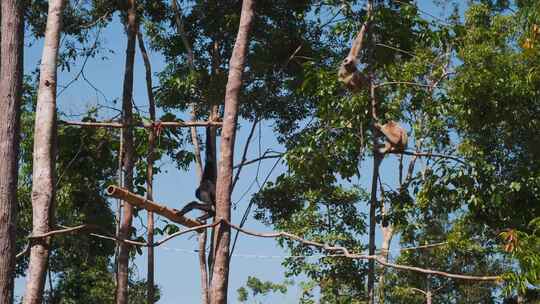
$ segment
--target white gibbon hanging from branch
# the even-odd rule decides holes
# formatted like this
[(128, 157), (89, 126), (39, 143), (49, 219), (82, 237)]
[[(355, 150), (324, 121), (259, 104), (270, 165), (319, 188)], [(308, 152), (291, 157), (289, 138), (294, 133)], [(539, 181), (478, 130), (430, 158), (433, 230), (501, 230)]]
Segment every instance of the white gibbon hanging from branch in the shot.
[(338, 75), (339, 81), (343, 83), (349, 90), (353, 92), (357, 92), (363, 88), (367, 88), (368, 84), (367, 78), (359, 71), (357, 67), (358, 63), (358, 57), (363, 47), (364, 38), (365, 36), (371, 20), (371, 9), (368, 9), (368, 13), (367, 20), (363, 24), (360, 31), (355, 39), (351, 48), (346, 58), (342, 62), (339, 68)]

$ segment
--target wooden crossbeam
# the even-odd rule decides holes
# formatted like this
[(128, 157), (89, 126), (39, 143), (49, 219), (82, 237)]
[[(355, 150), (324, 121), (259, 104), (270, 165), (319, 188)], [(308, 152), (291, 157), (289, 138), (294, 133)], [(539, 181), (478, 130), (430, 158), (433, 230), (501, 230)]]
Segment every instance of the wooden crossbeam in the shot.
[(179, 215), (179, 210), (177, 209), (167, 207), (163, 205), (147, 199), (139, 195), (132, 193), (125, 189), (112, 185), (107, 187), (106, 194), (112, 197), (120, 199), (132, 205), (158, 214), (174, 222), (184, 226), (190, 228), (202, 225), (202, 223), (196, 220), (186, 217)]
[[(134, 127), (145, 128), (152, 128), (156, 127), (169, 128), (194, 127), (218, 126), (217, 127), (223, 126), (221, 121), (191, 121), (181, 122), (159, 121), (155, 121), (157, 122), (149, 123), (135, 124)], [(94, 122), (72, 121), (59, 121), (59, 123), (65, 125), (85, 127), (104, 128), (122, 128), (125, 126), (119, 122)]]

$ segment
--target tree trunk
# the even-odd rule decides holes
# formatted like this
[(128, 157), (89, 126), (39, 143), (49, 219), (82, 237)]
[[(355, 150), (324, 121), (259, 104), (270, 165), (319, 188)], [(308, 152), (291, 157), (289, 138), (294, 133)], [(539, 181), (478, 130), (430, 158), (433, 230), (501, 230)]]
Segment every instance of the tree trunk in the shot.
[[(375, 248), (376, 250), (375, 241), (376, 217), (377, 199), (377, 186), (379, 175), (379, 169), (382, 158), (379, 154), (374, 151), (374, 158), (372, 184), (370, 204), (369, 221), (369, 243), (368, 243), (370, 256), (375, 255)], [(371, 258), (368, 263), (368, 304), (374, 304), (375, 294), (374, 290), (375, 276), (375, 261)]]
[[(123, 136), (124, 140), (123, 148), (124, 152), (123, 164), (124, 170), (124, 187), (131, 192), (133, 187), (134, 148), (133, 149), (132, 108), (133, 74), (135, 50), (136, 36), (138, 29), (136, 17), (136, 0), (128, 0), (129, 7), (127, 14), (127, 23), (126, 27), (127, 35), (127, 42), (125, 68), (122, 101)], [(128, 304), (129, 259), (130, 245), (123, 243), (120, 244), (119, 253), (117, 275), (117, 285), (116, 304)], [(119, 232), (119, 238), (129, 238), (132, 226), (133, 207), (130, 204), (123, 202), (123, 214)]]
[[(388, 224), (388, 226), (382, 228), (383, 239), (381, 246), (381, 252), (380, 254), (383, 260), (386, 262), (388, 261), (388, 258), (391, 241), (393, 237), (394, 229), (392, 225)], [(384, 289), (385, 285), (385, 273), (387, 269), (383, 268), (380, 275), (379, 280), (379, 293), (378, 291), (379, 297), (379, 303), (382, 304), (384, 303), (385, 295)]]
[[(254, 0), (243, 0), (239, 29), (229, 65), (229, 73), (225, 96), (225, 102), (224, 117), (221, 141), (221, 158), (218, 170), (216, 197), (216, 220), (223, 219), (229, 221), (231, 220), (230, 208), (234, 147), (238, 115), (238, 103), (239, 95), (242, 84), (242, 76), (248, 48), (248, 38), (254, 15)], [(211, 296), (210, 303), (217, 304), (227, 304), (227, 298), (228, 279), (229, 271), (229, 261), (230, 227), (227, 225), (219, 225), (216, 229), (216, 235), (215, 239), (216, 249), (211, 286)]]
[(201, 293), (202, 297), (201, 304), (209, 304), (208, 281), (208, 272), (206, 258), (206, 252), (207, 230), (205, 229), (198, 234), (199, 242), (199, 250), (198, 255), (199, 259), (199, 263), (201, 274)]
[(433, 294), (431, 288), (431, 276), (428, 275), (426, 279), (427, 279), (427, 283), (426, 294), (426, 304), (432, 304), (432, 296)]
[[(370, 202), (369, 225), (369, 243), (368, 245), (369, 255), (375, 255), (375, 242), (377, 195), (377, 184), (379, 181), (379, 169), (384, 156), (379, 153), (378, 152), (377, 146), (379, 138), (375, 125), (378, 121), (378, 102), (376, 96), (374, 79), (375, 75), (374, 70), (374, 58), (373, 54), (375, 47), (373, 44), (373, 36), (369, 31), (368, 34), (370, 39), (371, 49), (368, 55), (368, 68), (369, 92), (370, 96), (373, 137), (373, 159), (374, 157), (373, 168), (372, 185)], [(368, 263), (368, 281), (367, 285), (368, 300), (368, 304), (375, 304), (375, 292), (374, 288), (375, 282), (375, 261), (371, 258)], [(368, 31), (372, 20), (373, 12), (373, 0), (368, 0), (366, 4), (367, 6), (367, 10), (366, 31)]]
[[(206, 264), (207, 264), (207, 277), (206, 292), (207, 296), (206, 303), (209, 303), (210, 292), (209, 289), (212, 279), (215, 251), (216, 251), (214, 239), (215, 239), (215, 232), (216, 228), (215, 226), (211, 228), (210, 239), (210, 248)], [(220, 66), (221, 58), (219, 52), (219, 46), (218, 42), (214, 39), (213, 45), (213, 49), (211, 53), (212, 63), (212, 71), (210, 83), (215, 83), (213, 80), (214, 78), (219, 76), (221, 72), (219, 66)], [(219, 105), (213, 105), (210, 114), (210, 119), (214, 120), (219, 118)], [(215, 222), (216, 218), (214, 216), (213, 221)], [(214, 147), (217, 147), (217, 144), (214, 144)], [(217, 152), (215, 151), (214, 155), (217, 155)], [(216, 164), (216, 173), (217, 171), (217, 162)]]
[[(0, 55), (3, 64), (0, 68), (0, 124), (0, 170), (0, 303), (13, 303), (13, 297), (15, 262), (15, 241), (17, 198), (17, 189), (20, 111), (23, 68), (23, 56), (24, 26), (22, 5), (20, 1), (12, 0), (3, 0), (1, 4), (0, 17), (1, 46)], [(5, 18), (1, 19), (2, 14)]]
[[(124, 153), (123, 144), (124, 143), (123, 136), (123, 131), (124, 130), (120, 129), (119, 136), (119, 148), (117, 153), (118, 161), (117, 179), (118, 187), (123, 188), (123, 157)], [(115, 235), (118, 236), (120, 235), (119, 232), (122, 215), (122, 199), (117, 199), (115, 214)], [(120, 243), (116, 241), (115, 245), (114, 262), (114, 268), (115, 274), (119, 273), (118, 272), (119, 257), (119, 253)], [(117, 281), (115, 281), (119, 278), (115, 275), (113, 279), (114, 279), (116, 286), (118, 286)]]
[[(152, 89), (152, 71), (150, 61), (144, 43), (142, 34), (139, 30), (137, 34), (140, 50), (144, 61), (146, 82), (148, 101), (149, 99), (149, 110), (150, 120), (155, 123), (156, 119), (154, 97)], [(147, 186), (146, 193), (146, 198), (149, 200), (153, 200), (153, 175), (154, 155), (156, 135), (156, 131), (152, 127), (149, 131), (148, 140), (147, 172), (146, 181)], [(154, 246), (148, 246), (147, 269), (147, 303), (154, 303), (155, 296), (154, 283)], [(147, 240), (148, 244), (154, 244), (154, 217), (153, 212), (149, 211), (147, 215)]]
[[(40, 76), (37, 100), (34, 135), (32, 204), (33, 216), (33, 236), (48, 232), (53, 218), (53, 208), (55, 192), (54, 177), (54, 165), (56, 149), (56, 99), (57, 77), (57, 62), (64, 0), (50, 0), (49, 3), (44, 45), (40, 69)], [(42, 299), (49, 254), (50, 238), (33, 240), (31, 246), (30, 259), (24, 303), (41, 303)]]

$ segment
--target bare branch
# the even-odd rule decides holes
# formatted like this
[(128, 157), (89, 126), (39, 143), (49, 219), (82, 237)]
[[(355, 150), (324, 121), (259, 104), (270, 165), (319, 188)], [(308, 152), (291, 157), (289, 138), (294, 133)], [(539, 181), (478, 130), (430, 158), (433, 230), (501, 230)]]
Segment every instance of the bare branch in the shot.
[(411, 266), (403, 265), (387, 262), (378, 255), (365, 255), (350, 253), (347, 248), (339, 246), (330, 246), (330, 245), (308, 240), (293, 234), (285, 232), (280, 232), (262, 233), (250, 231), (242, 228), (229, 222), (222, 220), (223, 222), (227, 224), (232, 228), (251, 236), (267, 238), (277, 238), (282, 237), (297, 241), (304, 244), (320, 248), (331, 253), (341, 252), (344, 257), (355, 259), (373, 260), (382, 266), (389, 267), (401, 270), (405, 270), (444, 277), (463, 280), (476, 281), (502, 281), (502, 276), (478, 276), (457, 274)]
[(409, 251), (421, 249), (425, 249), (443, 246), (446, 245), (448, 245), (450, 243), (447, 241), (443, 242), (442, 242), (430, 244), (416, 246), (412, 247), (407, 247), (401, 248), (397, 251), (403, 252), (401, 251)]
[(240, 174), (244, 165), (246, 161), (246, 158), (250, 143), (257, 125), (259, 121), (257, 118), (255, 118), (252, 125), (251, 129), (245, 144), (240, 164), (238, 166), (238, 170), (233, 180), (233, 184), (232, 185), (231, 190), (234, 190), (236, 184), (239, 179)]
[(95, 20), (92, 21), (86, 24), (81, 25), (81, 28), (84, 29), (93, 27), (95, 25), (101, 21), (104, 20), (110, 16), (113, 11), (111, 10), (112, 11), (107, 11), (106, 13)]
[(373, 257), (367, 257), (370, 258), (375, 258), (376, 262), (383, 266), (389, 267), (401, 270), (406, 270), (426, 274), (433, 275), (455, 279), (463, 280), (476, 281), (493, 281), (498, 282), (503, 280), (501, 276), (476, 276), (470, 275), (456, 274), (440, 271), (411, 266), (397, 264), (385, 262), (377, 256)]
[(216, 222), (205, 224), (200, 225), (188, 228), (169, 235), (161, 240), (151, 245), (154, 246), (159, 246), (172, 239), (181, 235), (194, 231), (201, 231), (204, 229), (211, 228), (216, 226), (221, 223), (219, 222), (221, 221), (216, 221)]
[(194, 69), (194, 56), (192, 48), (187, 38), (187, 35), (184, 28), (184, 24), (182, 20), (182, 13), (176, 0), (172, 0), (172, 8), (175, 14), (175, 22), (177, 27), (177, 31), (180, 36), (183, 43), (188, 53), (188, 63), (190, 67), (190, 69)]
[(25, 245), (24, 249), (21, 252), (17, 253), (16, 258), (17, 259), (29, 253), (30, 249), (30, 244), (29, 242)]
[[(97, 237), (144, 247), (153, 246), (159, 246), (174, 238), (189, 232), (198, 231), (216, 226), (220, 224), (224, 224), (247, 235), (264, 238), (279, 238), (281, 237), (296, 241), (309, 246), (320, 248), (328, 252), (337, 257), (341, 256), (353, 259), (374, 260), (382, 266), (393, 268), (400, 270), (405, 270), (444, 277), (463, 280), (476, 281), (493, 281), (497, 282), (502, 280), (502, 276), (477, 276), (451, 273), (429, 269), (386, 262), (379, 255), (368, 255), (351, 253), (347, 248), (340, 246), (332, 246), (324, 243), (308, 240), (294, 234), (286, 232), (269, 232), (267, 233), (251, 231), (240, 227), (225, 220), (221, 219), (213, 223), (194, 226), (174, 233), (153, 244), (149, 244), (145, 242), (139, 242), (127, 239), (121, 239), (117, 237), (102, 234), (90, 233), (90, 235)], [(61, 226), (63, 229), (52, 231), (42, 235), (34, 236), (31, 238), (39, 238), (78, 231), (82, 231), (86, 228), (99, 228), (98, 226), (85, 224), (74, 227), (69, 227)], [(438, 246), (446, 243), (437, 243), (428, 245), (406, 248), (402, 250), (408, 250)], [(17, 255), (17, 257), (24, 255), (25, 250)]]
[[(187, 35), (185, 31), (184, 24), (182, 18), (182, 13), (176, 0), (171, 1), (172, 7), (175, 14), (175, 20), (177, 32), (180, 36), (183, 43), (187, 51), (187, 60), (189, 67), (192, 72), (195, 70), (194, 61), (194, 54), (191, 46), (188, 40)], [(200, 150), (200, 145), (198, 139), (197, 130), (191, 125), (190, 131), (191, 135), (191, 139), (194, 146), (194, 150), (197, 172), (200, 181), (202, 177), (202, 162)], [(191, 103), (192, 120), (195, 120), (196, 114), (196, 103)]]
[[(197, 129), (193, 126), (190, 127), (190, 132), (192, 143), (194, 147), (194, 151), (195, 159), (196, 170), (199, 181), (202, 179), (202, 175), (203, 169), (202, 165), (201, 150), (198, 138)], [(193, 104), (191, 109), (192, 119), (193, 123), (195, 121), (196, 115), (195, 104)]]
[(263, 155), (263, 156), (247, 161), (245, 161), (233, 167), (235, 169), (240, 168), (246, 165), (252, 164), (258, 162), (262, 160), (269, 159), (279, 158), (283, 157), (284, 153), (278, 152), (272, 152), (277, 154), (269, 155), (265, 155), (269, 152), (265, 152)]
[(77, 73), (66, 85), (58, 86), (63, 88), (57, 93), (57, 97), (58, 97), (63, 94), (63, 92), (67, 90), (70, 86), (80, 78), (83, 73), (87, 63), (91, 56), (93, 51), (97, 48), (101, 32), (101, 28), (100, 28), (97, 33), (93, 44), (89, 49), (86, 54), (80, 69), (78, 73)]
[(384, 86), (393, 85), (406, 85), (422, 87), (430, 88), (433, 86), (431, 85), (418, 83), (414, 82), (400, 81), (392, 81), (390, 82), (386, 82), (375, 85), (374, 87), (377, 88)]
[(453, 160), (460, 163), (468, 166), (468, 164), (463, 160), (457, 157), (449, 155), (433, 153), (422, 152), (404, 151), (390, 151), (386, 153), (397, 154), (402, 154), (420, 157), (433, 157), (449, 159)]
[(379, 46), (393, 50), (399, 52), (415, 57), (417, 57), (417, 55), (413, 53), (396, 47), (385, 44), (379, 43), (374, 44), (377, 46)]
[[(154, 122), (138, 124), (134, 124), (135, 127), (144, 128), (156, 128), (154, 127), (170, 128), (193, 127), (198, 126), (202, 127), (211, 126), (215, 126), (219, 127), (222, 126), (222, 122), (216, 121), (190, 121), (186, 122), (174, 121), (156, 121)], [(59, 124), (74, 126), (89, 127), (94, 127), (98, 128), (102, 127), (109, 128), (122, 128), (125, 126), (119, 122), (92, 122), (70, 121), (58, 121)]]
[(58, 230), (49, 231), (49, 232), (37, 235), (31, 235), (27, 238), (32, 239), (44, 238), (49, 237), (55, 235), (69, 233), (74, 232), (78, 232), (78, 231), (90, 228), (94, 228), (98, 227), (94, 225), (85, 224), (74, 227), (70, 227)]
[(424, 295), (428, 295), (427, 294), (426, 292), (422, 290), (417, 288), (411, 288), (413, 287), (409, 288), (412, 292), (413, 291), (421, 293)]
[(441, 24), (447, 25), (451, 25), (451, 24), (447, 22), (447, 21), (428, 12), (419, 8), (416, 4), (400, 0), (391, 0), (394, 2), (399, 3), (404, 5), (408, 5), (412, 7), (422, 13), (432, 18)]

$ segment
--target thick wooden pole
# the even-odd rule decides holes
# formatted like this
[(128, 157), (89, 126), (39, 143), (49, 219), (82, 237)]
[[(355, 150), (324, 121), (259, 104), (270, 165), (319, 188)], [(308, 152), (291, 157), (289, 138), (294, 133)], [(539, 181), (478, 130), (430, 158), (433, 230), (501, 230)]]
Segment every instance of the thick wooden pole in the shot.
[[(231, 194), (233, 163), (234, 146), (238, 116), (239, 95), (242, 84), (242, 78), (248, 47), (248, 38), (254, 17), (254, 0), (243, 0), (239, 29), (229, 65), (229, 73), (225, 96), (225, 102), (224, 117), (221, 141), (221, 157), (218, 169), (216, 196), (216, 220), (222, 219), (229, 222), (231, 218)], [(211, 296), (210, 303), (215, 304), (227, 304), (227, 298), (228, 279), (229, 271), (229, 261), (230, 227), (227, 225), (221, 224), (217, 226), (215, 239), (216, 249), (211, 286)]]
[(2, 0), (0, 14), (5, 18), (1, 18), (0, 35), (1, 44), (0, 53), (1, 62), (0, 71), (0, 126), (0, 251), (0, 303), (13, 303), (13, 297), (15, 262), (15, 239), (17, 199), (16, 195), (17, 189), (19, 142), (20, 109), (23, 68), (23, 48), (24, 32), (23, 9), (20, 1), (12, 0)]
[[(123, 163), (124, 171), (124, 186), (131, 192), (133, 185), (134, 149), (133, 145), (132, 106), (133, 76), (136, 36), (138, 29), (136, 11), (136, 0), (128, 0), (127, 22), (126, 26), (127, 38), (126, 56), (123, 88), (122, 105), (122, 113), (123, 135), (124, 141), (123, 145), (124, 153)], [(119, 250), (117, 273), (116, 304), (128, 304), (129, 259), (130, 245), (121, 242)], [(123, 203), (123, 215), (121, 221), (118, 237), (125, 239), (129, 238), (132, 225), (133, 207), (129, 204)]]
[[(32, 235), (39, 235), (49, 231), (51, 225), (55, 192), (54, 177), (54, 169), (56, 134), (56, 100), (57, 78), (57, 61), (64, 3), (64, 0), (50, 0), (49, 3), (44, 45), (40, 68), (40, 75), (37, 102), (34, 134), (32, 203), (33, 219), (33, 226)], [(50, 238), (32, 240), (30, 255), (30, 259), (24, 303), (29, 304), (38, 304), (42, 302), (46, 271), (48, 262)]]

